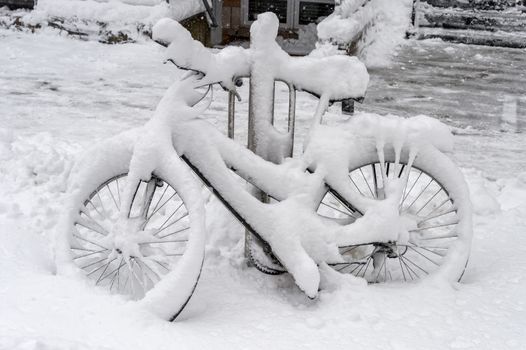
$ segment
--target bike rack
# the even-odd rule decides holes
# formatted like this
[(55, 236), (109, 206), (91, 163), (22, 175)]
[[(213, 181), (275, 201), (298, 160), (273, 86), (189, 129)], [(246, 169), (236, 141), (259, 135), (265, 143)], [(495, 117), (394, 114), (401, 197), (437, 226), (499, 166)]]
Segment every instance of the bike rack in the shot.
[[(295, 122), (296, 112), (296, 89), (292, 83), (279, 79), (276, 80), (277, 81), (286, 84), (289, 90), (289, 102), (288, 113), (287, 132), (289, 136), (291, 146), (289, 152), (286, 156), (292, 157), (294, 145)], [(236, 93), (230, 91), (228, 101), (228, 125), (227, 134), (229, 138), (234, 139), (235, 121), (235, 105)], [(249, 149), (254, 150), (256, 143), (255, 134), (253, 126), (253, 117), (250, 113), (249, 118), (248, 143), (247, 145)], [(274, 99), (271, 102), (274, 107)], [(251, 88), (249, 94), (253, 93)], [(244, 78), (251, 79), (250, 77), (242, 77)], [(271, 123), (274, 124), (274, 118)]]
[[(287, 81), (280, 79), (274, 79), (274, 90), (271, 101), (271, 112), (272, 114), (270, 122), (274, 127), (275, 86), (276, 82), (281, 82), (287, 85), (289, 92), (287, 131), (290, 146), (287, 153), (282, 155), (286, 157), (292, 157), (294, 149), (296, 113), (296, 96), (297, 90), (293, 84)], [(251, 76), (242, 76), (234, 80), (249, 79), (249, 103), (248, 130), (247, 148), (257, 153), (257, 143), (255, 125), (256, 112), (253, 104), (254, 98), (253, 99), (254, 89), (250, 83)], [(234, 139), (235, 129), (235, 101), (238, 96), (237, 92), (229, 91), (228, 102), (228, 113), (227, 134), (229, 138)], [(245, 249), (245, 255), (250, 261), (249, 242), (253, 240), (251, 236), (255, 237), (263, 247), (268, 249), (268, 245), (246, 222), (243, 218), (237, 217), (246, 228)], [(251, 188), (251, 193), (262, 202), (267, 203), (271, 200), (268, 195), (253, 185), (249, 185)], [(354, 99), (342, 100), (342, 112), (348, 114), (354, 113)], [(281, 273), (275, 270), (271, 273)], [(241, 86), (242, 83), (236, 85)], [(235, 211), (231, 210), (235, 215)]]
[[(274, 90), (276, 81), (286, 84), (289, 90), (289, 103), (288, 110), (287, 131), (290, 147), (287, 154), (282, 156), (293, 157), (296, 110), (296, 89), (292, 83), (277, 78), (274, 82)], [(228, 98), (228, 113), (227, 134), (229, 138), (234, 139), (235, 129), (235, 101), (238, 93), (230, 91)], [(250, 261), (249, 242), (252, 240), (251, 235), (257, 239), (264, 249), (270, 251), (268, 244), (246, 223), (244, 219), (237, 217), (246, 228), (245, 239), (245, 255)], [(255, 113), (249, 112), (248, 129), (248, 134), (247, 147), (256, 153), (257, 142), (255, 128)], [(251, 191), (254, 196), (263, 202), (268, 203), (270, 199), (268, 195), (256, 187), (251, 186)], [(272, 115), (271, 124), (274, 125), (274, 114), (275, 94), (274, 92), (270, 102), (272, 105)], [(249, 82), (249, 103), (252, 104), (254, 91), (251, 84)], [(236, 78), (239, 79), (251, 79), (250, 76)], [(272, 273), (282, 273), (277, 270)], [(251, 104), (249, 111), (253, 110)], [(232, 209), (231, 212), (236, 213)], [(250, 263), (255, 263), (251, 261)]]

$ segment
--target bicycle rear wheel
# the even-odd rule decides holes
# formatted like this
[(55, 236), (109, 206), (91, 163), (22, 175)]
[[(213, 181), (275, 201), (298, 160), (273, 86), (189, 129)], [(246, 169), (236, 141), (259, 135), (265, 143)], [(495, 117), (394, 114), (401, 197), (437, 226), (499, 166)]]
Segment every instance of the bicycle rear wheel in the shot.
[[(363, 197), (381, 200), (384, 196), (382, 171), (388, 176), (402, 177), (405, 172), (410, 171), (399, 206), (401, 216), (417, 222), (417, 226), (409, 231), (410, 242), (402, 243), (395, 242), (389, 243), (371, 242), (359, 245), (340, 247), (340, 251), (346, 262), (332, 266), (337, 271), (361, 277), (372, 283), (389, 282), (393, 281), (406, 282), (415, 281), (430, 275), (441, 274), (454, 282), (461, 279), (468, 261), (471, 239), (471, 214), (469, 196), (461, 173), (445, 155), (434, 149), (422, 150), (415, 160), (412, 167), (408, 168), (407, 155), (402, 155), (400, 163), (396, 167), (394, 152), (385, 152), (385, 164), (381, 167), (375, 147), (358, 157), (349, 167), (348, 181), (350, 186)], [(354, 206), (346, 201), (336, 192), (328, 191), (322, 200), (318, 209), (318, 214), (343, 224), (351, 223), (361, 217), (362, 213)]]

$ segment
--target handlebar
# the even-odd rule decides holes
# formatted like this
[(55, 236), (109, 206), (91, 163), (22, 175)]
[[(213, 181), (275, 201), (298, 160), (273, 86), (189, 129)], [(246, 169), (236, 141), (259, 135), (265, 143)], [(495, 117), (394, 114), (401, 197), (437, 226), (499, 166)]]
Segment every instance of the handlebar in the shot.
[(250, 77), (255, 66), (271, 67), (268, 74), (274, 74), (274, 80), (282, 80), (293, 85), (296, 90), (307, 92), (319, 98), (323, 96), (331, 103), (339, 101), (352, 99), (359, 102), (363, 102), (369, 79), (366, 67), (355, 57), (342, 55), (319, 57), (306, 56), (302, 57), (291, 57), (278, 46), (275, 40), (278, 23), (274, 15), (270, 13), (258, 15), (258, 19), (251, 27), (251, 48), (247, 49), (230, 46), (214, 52), (204, 47), (202, 43), (193, 39), (190, 33), (179, 23), (170, 19), (162, 19), (153, 27), (153, 39), (160, 44), (167, 47), (167, 60), (181, 69), (192, 71), (202, 75), (200, 82), (200, 86), (219, 84), (226, 90), (236, 93), (236, 82), (242, 77)]

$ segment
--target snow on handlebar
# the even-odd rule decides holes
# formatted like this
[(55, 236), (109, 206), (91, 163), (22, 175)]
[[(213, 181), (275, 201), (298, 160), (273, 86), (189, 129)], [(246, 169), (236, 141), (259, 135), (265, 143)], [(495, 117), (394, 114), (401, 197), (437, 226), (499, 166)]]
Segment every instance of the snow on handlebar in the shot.
[(245, 49), (238, 47), (227, 47), (215, 53), (205, 47), (198, 41), (193, 39), (190, 33), (180, 24), (172, 19), (164, 18), (159, 21), (153, 28), (153, 39), (162, 44), (168, 46), (166, 56), (168, 60), (172, 62), (181, 69), (189, 70), (198, 72), (204, 75), (200, 82), (201, 85), (220, 83), (225, 88), (231, 90), (235, 90), (235, 77), (242, 76), (248, 76), (250, 72), (250, 67), (249, 58)]
[(265, 13), (258, 16), (258, 20), (251, 26), (251, 49), (229, 46), (215, 52), (206, 48), (198, 41), (193, 39), (190, 33), (179, 23), (171, 19), (162, 19), (153, 27), (153, 36), (154, 40), (168, 47), (167, 52), (167, 59), (180, 68), (202, 73), (204, 76), (199, 85), (219, 83), (226, 89), (235, 91), (237, 78), (251, 76), (255, 66), (263, 67), (266, 75), (275, 79), (290, 82), (298, 90), (302, 90), (331, 101), (350, 99), (361, 100), (365, 95), (369, 80), (369, 76), (365, 65), (355, 57), (340, 55), (320, 57), (307, 56), (303, 57), (291, 57), (279, 47), (275, 40), (278, 31), (279, 23), (277, 17), (272, 13)]

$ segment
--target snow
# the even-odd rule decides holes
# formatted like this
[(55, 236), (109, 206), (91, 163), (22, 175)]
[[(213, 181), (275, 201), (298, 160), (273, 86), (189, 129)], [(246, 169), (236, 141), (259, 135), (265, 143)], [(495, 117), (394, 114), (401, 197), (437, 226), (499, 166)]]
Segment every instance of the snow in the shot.
[[(413, 1), (407, 0), (394, 1), (390, 0), (344, 0), (335, 9), (334, 13), (318, 24), (318, 37), (323, 41), (328, 41), (344, 45), (358, 40), (358, 56), (370, 67), (375, 67), (389, 65), (390, 60), (396, 49), (403, 41), (410, 26), (410, 18)], [(360, 37), (362, 30), (365, 34)]]
[(402, 118), (394, 115), (380, 116), (373, 114), (363, 114), (352, 120), (353, 128), (367, 136), (377, 138), (377, 142), (386, 143), (390, 143), (400, 148), (405, 143), (415, 147), (428, 143), (432, 145), (442, 152), (452, 152), (454, 145), (454, 139), (449, 127), (435, 119), (424, 115), (416, 116), (408, 118)]
[(131, 1), (106, 1), (86, 0), (82, 1), (78, 0), (38, 0), (36, 10), (29, 15), (36, 22), (40, 19), (57, 17), (69, 19), (74, 18), (79, 20), (98, 21), (102, 22), (141, 23), (151, 25), (161, 18), (168, 16), (170, 9), (167, 2), (159, 0), (147, 1), (143, 0)]
[(247, 76), (249, 73), (249, 55), (243, 48), (231, 46), (226, 48), (215, 54), (210, 52), (201, 42), (194, 41), (190, 33), (180, 24), (176, 21), (168, 18), (164, 18), (157, 23), (153, 28), (153, 39), (170, 45), (166, 53), (166, 58), (174, 61), (179, 67), (192, 69), (201, 72), (206, 73), (206, 77), (199, 83), (204, 86), (211, 83), (219, 82), (225, 87), (231, 89), (235, 89), (234, 82), (235, 77)]
[[(124, 36), (125, 40), (144, 41), (155, 22), (163, 18), (170, 17), (181, 21), (205, 10), (201, 0), (174, 0), (170, 2), (163, 0), (38, 0), (34, 10), (30, 12), (20, 11), (16, 14), (21, 17), (20, 21), (28, 25), (36, 26), (42, 30), (49, 30), (53, 28), (61, 32), (63, 27), (71, 33), (81, 33), (81, 38), (93, 40), (108, 40), (107, 36)], [(8, 16), (8, 22), (13, 21)]]
[(202, 0), (170, 0), (171, 12), (175, 20), (180, 21), (190, 17), (205, 10)]
[[(54, 261), (51, 244), (63, 206), (63, 180), (73, 162), (85, 148), (120, 131), (144, 124), (167, 87), (177, 75), (171, 65), (160, 65), (164, 53), (153, 44), (133, 44), (114, 47), (91, 42), (79, 42), (42, 33), (35, 35), (2, 31), (0, 53), (1, 134), (0, 151), (0, 232), (2, 244), (0, 248), (0, 349), (159, 349), (171, 347), (229, 349), (237, 348), (316, 349), (322, 348), (423, 349), (471, 348), (478, 349), (520, 349), (525, 340), (523, 329), (526, 324), (524, 290), (526, 212), (524, 170), (509, 174), (490, 159), (481, 167), (485, 172), (463, 169), (470, 185), (482, 182), (488, 195), (498, 203), (500, 210), (478, 214), (476, 207), (485, 203), (472, 196), (475, 206), (473, 251), (462, 283), (451, 287), (441, 283), (423, 283), (415, 285), (367, 285), (356, 279), (323, 272), (321, 282), (324, 288), (317, 301), (308, 301), (288, 276), (267, 276), (244, 266), (242, 238), (244, 231), (211, 196), (207, 205), (207, 226), (214, 229), (208, 238), (207, 256), (199, 285), (194, 296), (177, 323), (168, 323), (134, 306), (74, 278), (54, 274)], [(302, 143), (317, 100), (299, 93), (298, 145)], [(204, 117), (224, 131), (226, 96), (217, 90), (216, 100)], [(239, 125), (235, 138), (244, 140), (247, 106), (246, 98), (238, 107)], [(462, 136), (463, 145), (477, 145), (491, 137), (475, 133)], [(278, 86), (276, 110), (281, 113), (287, 110), (285, 88)], [(478, 152), (478, 148), (458, 147), (453, 151), (470, 166), (469, 153)], [(344, 118), (333, 107), (324, 119), (337, 125), (344, 124)], [(497, 141), (519, 144), (524, 141), (515, 134), (502, 134)], [(517, 155), (509, 151), (505, 155), (517, 170)], [(246, 86), (239, 93), (246, 97)]]

